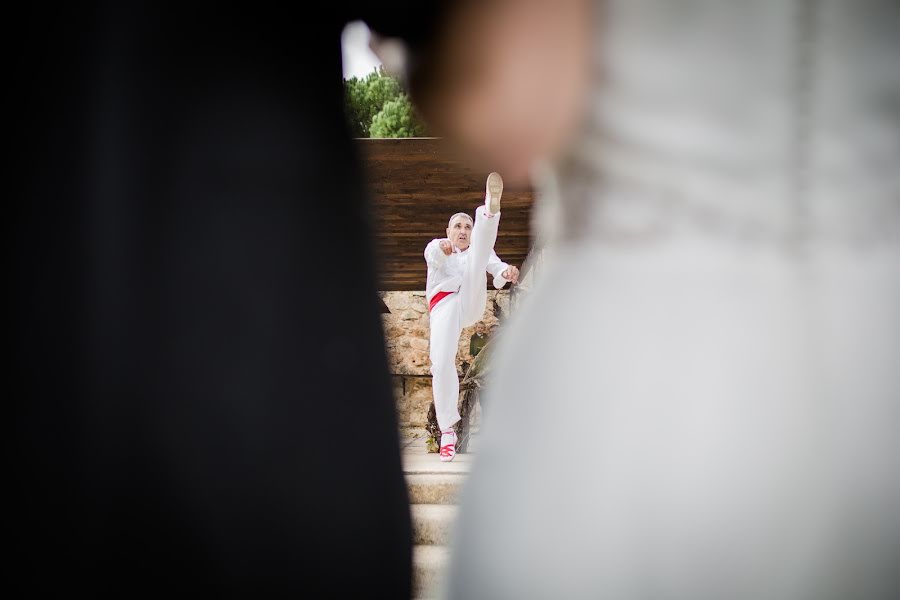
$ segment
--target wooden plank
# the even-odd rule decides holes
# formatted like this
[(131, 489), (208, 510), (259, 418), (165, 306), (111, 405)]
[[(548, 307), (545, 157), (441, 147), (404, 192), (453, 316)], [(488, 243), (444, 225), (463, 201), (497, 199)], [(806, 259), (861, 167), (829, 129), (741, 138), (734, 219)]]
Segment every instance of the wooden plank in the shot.
[[(423, 254), (425, 245), (434, 238), (443, 237), (448, 217), (457, 212), (473, 213), (476, 206), (483, 201), (485, 173), (476, 172), (455, 157), (449, 145), (440, 138), (411, 138), (407, 139), (359, 139), (356, 144), (365, 164), (375, 226), (376, 257), (378, 261), (380, 288), (384, 290), (424, 290), (426, 272)], [(513, 264), (521, 265), (531, 246), (530, 224), (533, 193), (530, 188), (507, 185), (504, 190), (502, 220), (495, 249), (502, 259)]]

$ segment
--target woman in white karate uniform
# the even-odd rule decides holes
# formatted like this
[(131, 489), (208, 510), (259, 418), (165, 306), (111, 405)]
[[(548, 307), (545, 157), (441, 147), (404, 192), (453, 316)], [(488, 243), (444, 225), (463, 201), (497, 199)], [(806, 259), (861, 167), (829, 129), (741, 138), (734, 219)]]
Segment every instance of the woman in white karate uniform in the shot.
[(461, 331), (481, 320), (486, 304), (486, 272), (491, 272), (495, 288), (500, 289), (508, 282), (518, 282), (518, 269), (501, 261), (493, 249), (497, 236), (500, 217), (500, 200), (503, 184), (500, 174), (491, 173), (487, 179), (485, 204), (477, 208), (475, 222), (467, 213), (456, 213), (449, 221), (446, 238), (433, 240), (427, 245), (424, 253), (428, 269), (427, 273), (426, 296), (430, 310), (430, 359), (432, 363), (433, 391), (437, 420), (442, 432), (439, 455), (442, 461), (451, 461), (455, 455), (456, 435), (453, 427), (460, 419), (457, 406), (459, 384), (456, 366), (456, 357)]

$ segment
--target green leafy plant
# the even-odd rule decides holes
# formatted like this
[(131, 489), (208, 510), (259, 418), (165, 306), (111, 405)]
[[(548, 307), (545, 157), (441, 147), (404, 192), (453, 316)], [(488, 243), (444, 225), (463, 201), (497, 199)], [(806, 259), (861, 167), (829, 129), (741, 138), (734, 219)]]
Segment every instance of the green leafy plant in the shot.
[(397, 80), (380, 68), (362, 78), (355, 77), (344, 81), (345, 112), (352, 137), (382, 137), (391, 138), (414, 137), (425, 135), (425, 130), (408, 97)]

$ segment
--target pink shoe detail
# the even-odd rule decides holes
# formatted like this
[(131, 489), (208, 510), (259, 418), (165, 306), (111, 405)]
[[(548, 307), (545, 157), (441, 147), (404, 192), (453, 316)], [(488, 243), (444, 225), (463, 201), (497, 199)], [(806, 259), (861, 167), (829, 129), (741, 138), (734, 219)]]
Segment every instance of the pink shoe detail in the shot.
[(448, 462), (452, 461), (456, 453), (456, 447), (457, 437), (455, 432), (442, 432), (440, 451), (440, 460), (443, 462)]

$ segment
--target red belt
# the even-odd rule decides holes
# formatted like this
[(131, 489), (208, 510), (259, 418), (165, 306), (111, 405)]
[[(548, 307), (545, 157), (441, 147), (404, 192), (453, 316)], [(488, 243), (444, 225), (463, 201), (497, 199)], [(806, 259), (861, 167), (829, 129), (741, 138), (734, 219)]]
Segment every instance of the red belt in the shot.
[(435, 294), (431, 300), (429, 304), (429, 312), (432, 311), (436, 304), (441, 300), (447, 296), (455, 292), (442, 291)]

